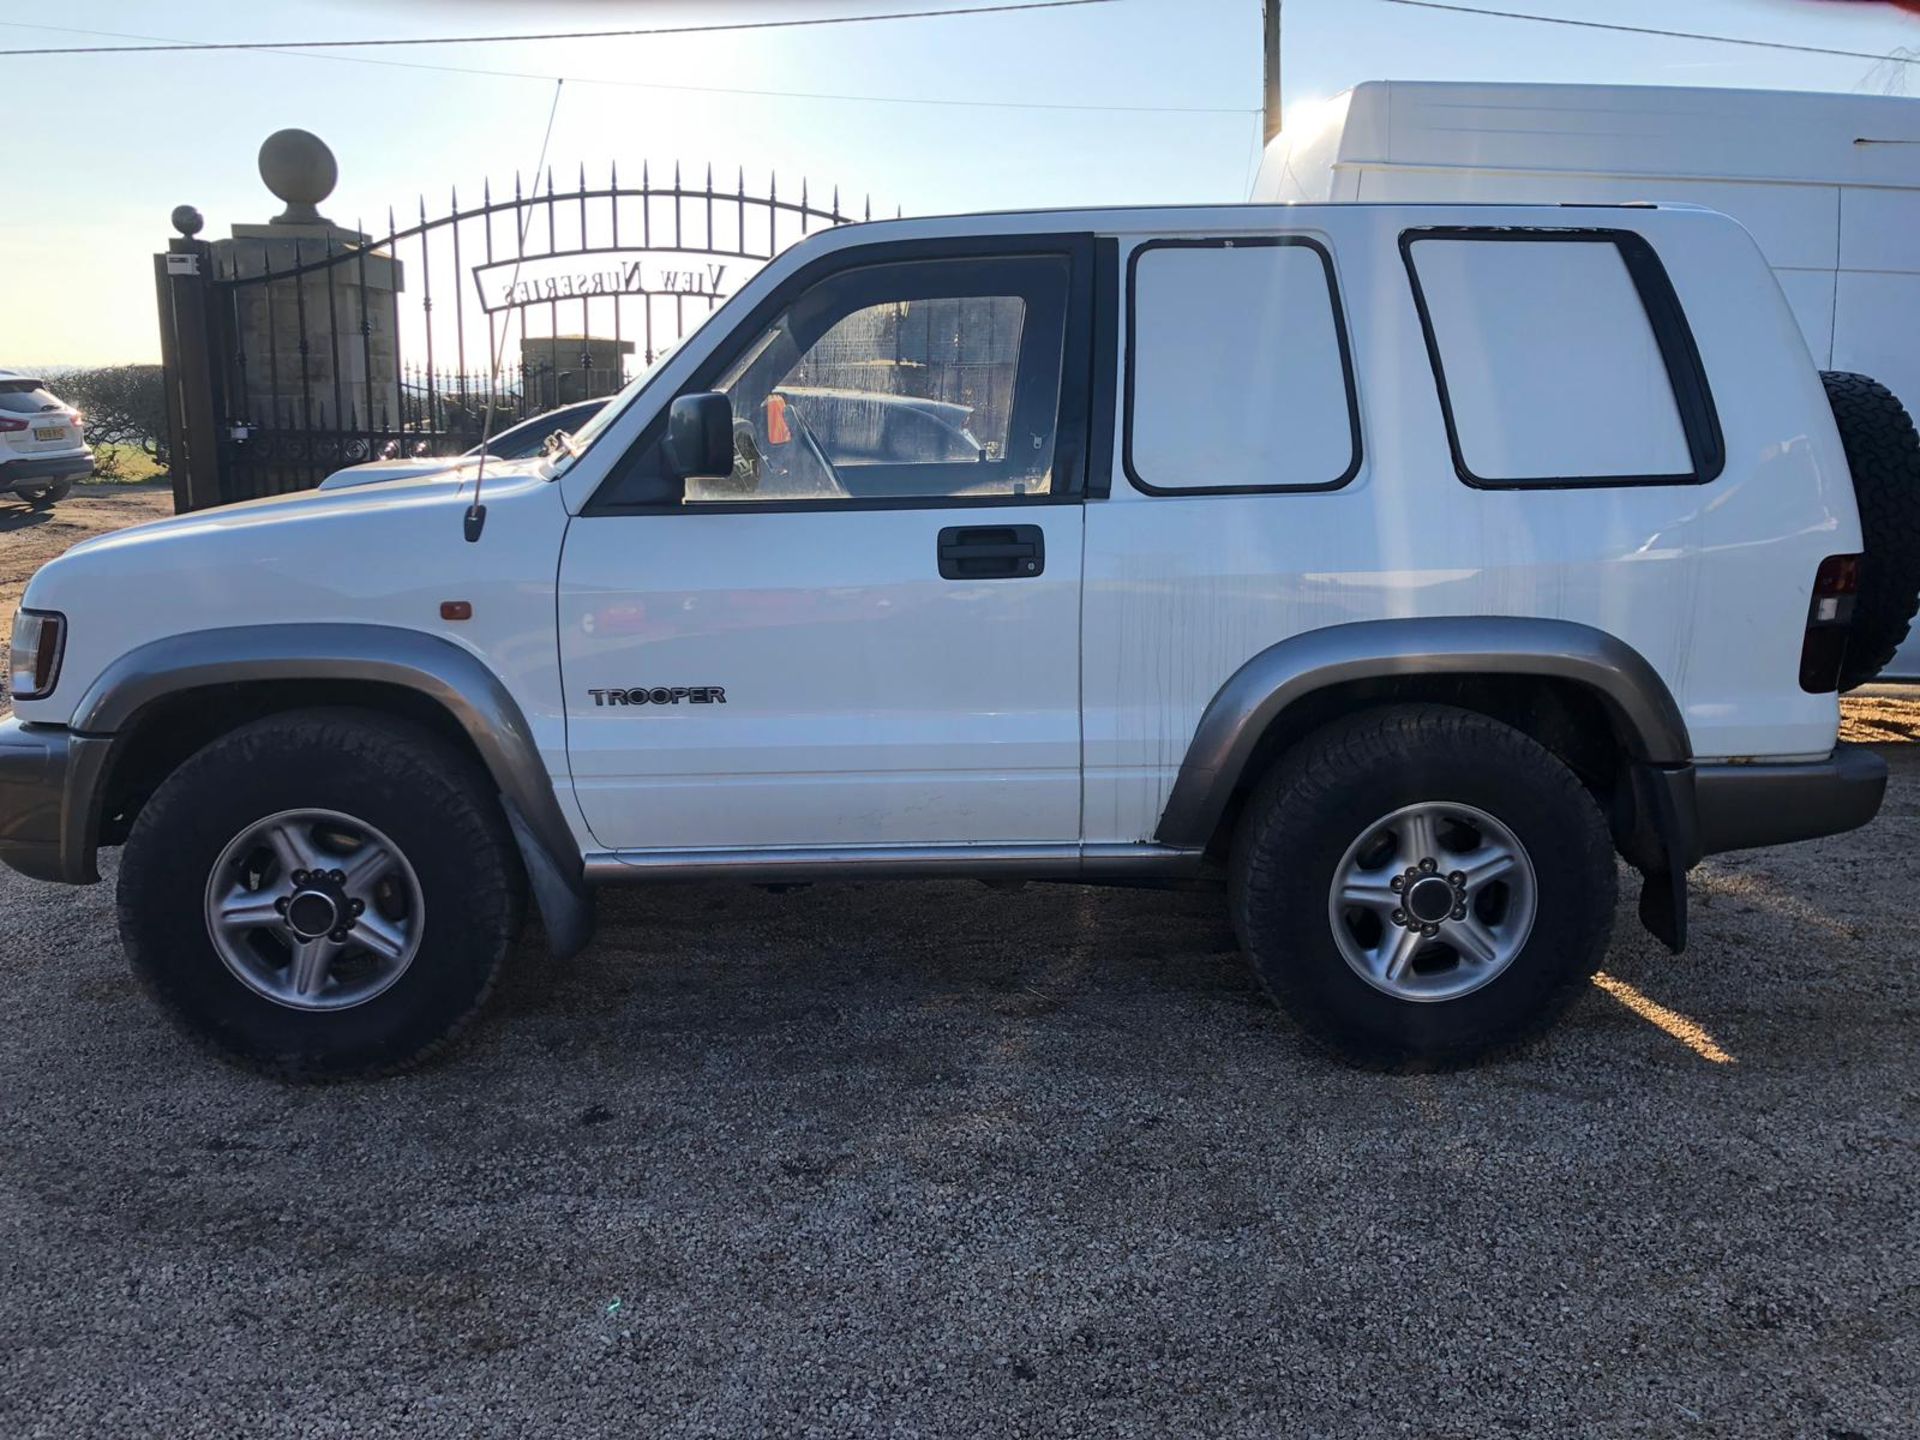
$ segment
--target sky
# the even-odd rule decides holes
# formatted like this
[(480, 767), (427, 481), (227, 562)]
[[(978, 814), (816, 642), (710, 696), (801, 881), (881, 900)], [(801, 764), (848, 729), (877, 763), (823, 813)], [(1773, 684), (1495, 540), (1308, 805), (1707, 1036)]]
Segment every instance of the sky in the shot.
[[(158, 357), (151, 255), (165, 246), (174, 205), (199, 207), (210, 239), (278, 212), (255, 169), (260, 140), (288, 125), (319, 133), (338, 156), (340, 183), (323, 208), (335, 221), (385, 228), (385, 211), (443, 213), (456, 186), (465, 201), (533, 166), (554, 93), (551, 76), (566, 75), (549, 149), (556, 173), (637, 176), (642, 163), (764, 175), (873, 199), (876, 213), (1245, 200), (1259, 155), (1260, 0), (1121, 0), (1066, 9), (725, 34), (383, 49), (360, 57), (243, 53), (0, 57), (9, 197), (0, 217), (0, 369), (149, 361)], [(1369, 78), (1671, 84), (1881, 92), (1892, 77), (1920, 96), (1920, 68), (1413, 9), (1383, 0), (1284, 0), (1283, 83), (1287, 106), (1316, 101)], [(934, 8), (969, 0), (269, 0), (242, 7), (228, 0), (0, 0), (0, 47), (122, 43), (88, 30), (173, 40), (302, 40), (620, 28)], [(1920, 17), (1889, 5), (1810, 0), (1467, 0), (1505, 9), (1920, 57)], [(772, 97), (655, 87), (778, 90), (985, 102), (962, 106)], [(1197, 113), (1017, 108), (1027, 106), (1192, 107)], [(419, 64), (522, 74), (445, 73)]]

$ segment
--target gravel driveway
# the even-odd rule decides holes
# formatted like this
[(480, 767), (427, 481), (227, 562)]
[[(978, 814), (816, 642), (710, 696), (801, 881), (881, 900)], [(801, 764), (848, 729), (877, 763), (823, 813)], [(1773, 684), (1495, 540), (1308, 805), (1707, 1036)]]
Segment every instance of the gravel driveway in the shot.
[(1920, 981), (1911, 907), (1920, 834), (1920, 753), (1898, 746), (1897, 788), (1884, 818), (1853, 837), (1714, 861), (1697, 874), (1694, 949), (1667, 958), (1622, 914), (1609, 975), (1548, 1040), (1521, 1056), (1452, 1075), (1389, 1077), (1347, 1070), (1309, 1047), (1256, 993), (1215, 902), (1206, 896), (1034, 886), (1014, 894), (965, 883), (610, 893), (595, 946), (559, 968), (532, 950), (470, 1043), (428, 1073), (382, 1084), (293, 1091), (219, 1066), (177, 1039), (133, 989), (114, 940), (109, 889), (66, 891), (0, 873), (0, 985), (0, 1434), (409, 1435), (1698, 1435), (1913, 1436), (1920, 1411)]
[[(1912, 1436), (1920, 1432), (1920, 938), (1920, 746), (1888, 745), (1896, 786), (1874, 827), (1814, 845), (1716, 859), (1696, 873), (1693, 949), (1668, 958), (1622, 909), (1608, 977), (1544, 1043), (1461, 1074), (1389, 1077), (1344, 1069), (1307, 1045), (1256, 991), (1213, 897), (956, 883), (609, 893), (594, 947), (557, 968), (529, 947), (487, 1019), (453, 1056), (424, 1074), (380, 1084), (295, 1091), (224, 1068), (177, 1039), (133, 988), (114, 937), (110, 884), (76, 892), (0, 875), (0, 1435), (1281, 1436)], [(1872, 713), (1879, 734), (1913, 733), (1897, 697)]]

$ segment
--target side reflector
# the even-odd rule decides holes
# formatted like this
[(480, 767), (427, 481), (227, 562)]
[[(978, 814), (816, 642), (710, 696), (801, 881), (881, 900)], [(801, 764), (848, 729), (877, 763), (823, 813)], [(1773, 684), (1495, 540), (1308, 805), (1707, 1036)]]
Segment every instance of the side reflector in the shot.
[(463, 600), (450, 600), (441, 603), (439, 612), (442, 619), (448, 621), (465, 621), (471, 619), (473, 611), (471, 602)]

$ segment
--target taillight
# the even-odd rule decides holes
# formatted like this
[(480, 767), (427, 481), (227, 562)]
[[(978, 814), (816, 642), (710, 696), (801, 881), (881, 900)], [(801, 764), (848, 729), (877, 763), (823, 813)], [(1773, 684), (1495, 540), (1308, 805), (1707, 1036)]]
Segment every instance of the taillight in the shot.
[(8, 433), (27, 430), (29, 422), (22, 420), (0, 416), (0, 433)]
[(1838, 691), (1859, 587), (1863, 557), (1857, 553), (1825, 557), (1817, 569), (1808, 611), (1800, 668), (1800, 687), (1811, 694)]

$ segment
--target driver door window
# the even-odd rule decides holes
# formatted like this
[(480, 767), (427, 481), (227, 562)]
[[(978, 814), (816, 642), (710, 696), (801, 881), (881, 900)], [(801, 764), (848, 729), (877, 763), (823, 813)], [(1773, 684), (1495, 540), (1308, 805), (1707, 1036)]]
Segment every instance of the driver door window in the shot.
[(734, 413), (735, 468), (728, 478), (687, 482), (686, 505), (945, 497), (1014, 499), (1051, 494), (1070, 265), (1063, 257), (1025, 257), (884, 264), (843, 272), (808, 289), (744, 347), (715, 387), (728, 394)]

